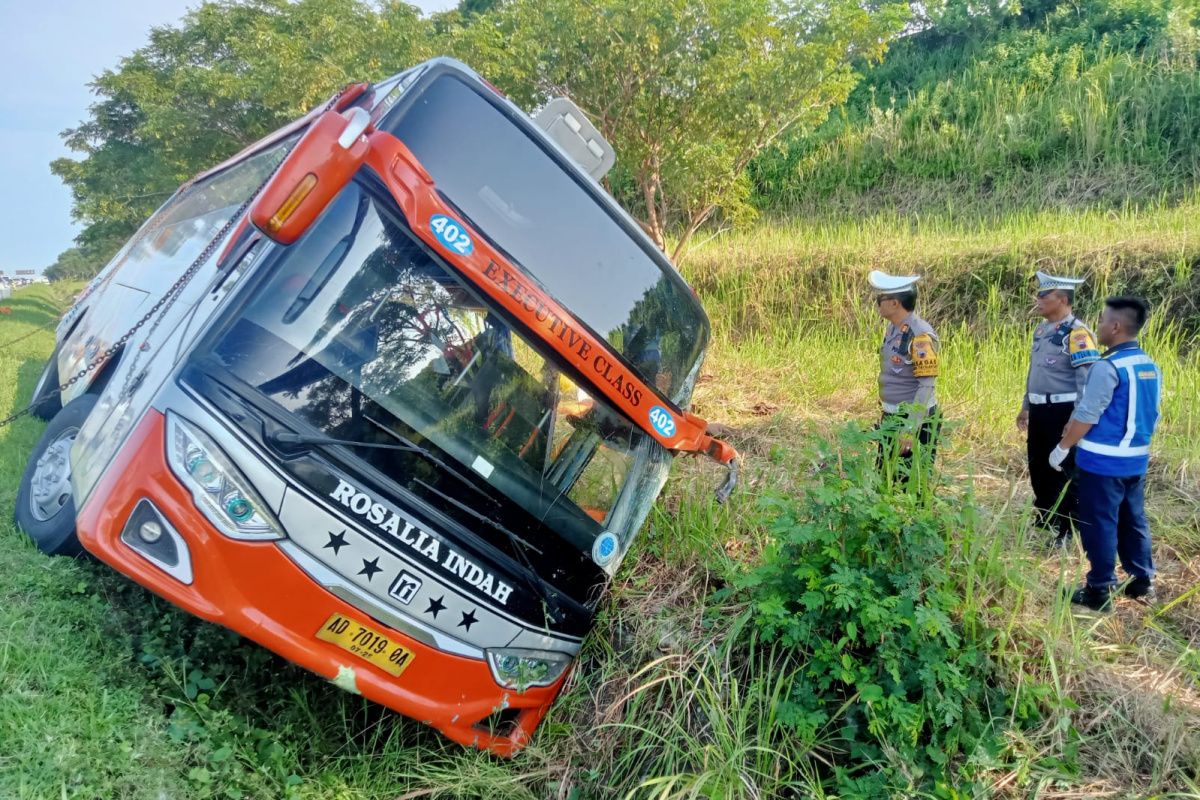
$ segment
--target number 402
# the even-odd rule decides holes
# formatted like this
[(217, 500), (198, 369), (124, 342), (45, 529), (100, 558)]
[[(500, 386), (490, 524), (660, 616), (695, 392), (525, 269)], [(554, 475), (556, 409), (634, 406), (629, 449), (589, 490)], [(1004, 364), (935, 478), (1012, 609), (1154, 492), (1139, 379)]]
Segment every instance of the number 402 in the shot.
[(440, 215), (434, 217), (430, 223), (431, 229), (435, 231), (446, 246), (460, 253), (467, 254), (471, 252), (472, 248), (471, 238), (458, 224), (446, 217)]

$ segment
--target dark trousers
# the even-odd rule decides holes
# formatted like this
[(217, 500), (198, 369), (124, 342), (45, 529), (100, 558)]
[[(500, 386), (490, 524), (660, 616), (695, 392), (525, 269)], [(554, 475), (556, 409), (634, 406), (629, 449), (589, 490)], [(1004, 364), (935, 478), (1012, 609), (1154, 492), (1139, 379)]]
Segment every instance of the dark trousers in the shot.
[[(879, 430), (884, 434), (880, 442), (879, 464), (881, 468), (886, 468), (889, 463), (889, 456), (899, 452), (899, 441), (903, 436), (903, 429), (910, 416), (906, 413), (884, 413), (879, 424)], [(928, 411), (914, 438), (914, 450), (919, 446), (924, 454), (928, 454), (928, 464), (932, 465), (936, 455), (938, 435), (941, 422), (941, 416), (936, 405)], [(906, 481), (911, 473), (913, 457), (911, 453), (898, 455), (898, 475)]]
[(1078, 470), (1077, 484), (1079, 497), (1078, 518), (1081, 541), (1091, 564), (1091, 569), (1087, 576), (1087, 584), (1096, 587), (1111, 587), (1118, 583), (1115, 567), (1118, 555), (1123, 569), (1130, 577), (1151, 580), (1154, 574), (1149, 528), (1144, 511), (1144, 494), (1145, 476), (1111, 477)]
[(1028, 466), (1039, 525), (1052, 528), (1061, 536), (1071, 535), (1071, 521), (1076, 517), (1077, 493), (1074, 482), (1069, 479), (1074, 472), (1074, 451), (1066, 458), (1061, 472), (1053, 469), (1048, 462), (1049, 456), (1061, 439), (1074, 408), (1073, 402), (1030, 405), (1027, 445)]

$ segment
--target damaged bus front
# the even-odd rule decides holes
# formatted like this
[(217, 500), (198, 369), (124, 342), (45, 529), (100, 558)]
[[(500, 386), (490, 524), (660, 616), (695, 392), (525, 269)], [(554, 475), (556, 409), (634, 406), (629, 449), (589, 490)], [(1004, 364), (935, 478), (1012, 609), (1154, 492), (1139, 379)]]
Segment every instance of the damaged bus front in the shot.
[(439, 58), (375, 86), (351, 86), (328, 105), (182, 188), (112, 261), (59, 326), (59, 347), (42, 384), (84, 373), (60, 394), (42, 392), (38, 408), (62, 404), (30, 460), (18, 499), (17, 521), (49, 553), (80, 546), (134, 580), (200, 617), (220, 623), (342, 686), (437, 728), (456, 741), (508, 755), (524, 744), (561, 688), (603, 592), (666, 480), (673, 452), (703, 452), (734, 469), (736, 452), (705, 434), (705, 421), (685, 411), (708, 342), (708, 322), (692, 290), (593, 178), (612, 163), (607, 146), (573, 105), (555, 101), (534, 122), (459, 62)]

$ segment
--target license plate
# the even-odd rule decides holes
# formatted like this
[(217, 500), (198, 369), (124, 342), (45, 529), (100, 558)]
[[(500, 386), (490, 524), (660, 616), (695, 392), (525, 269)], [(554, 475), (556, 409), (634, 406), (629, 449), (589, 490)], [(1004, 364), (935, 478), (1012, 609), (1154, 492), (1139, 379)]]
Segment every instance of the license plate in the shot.
[(335, 644), (394, 676), (398, 677), (415, 659), (412, 652), (371, 627), (339, 613), (333, 613), (316, 633), (317, 638)]

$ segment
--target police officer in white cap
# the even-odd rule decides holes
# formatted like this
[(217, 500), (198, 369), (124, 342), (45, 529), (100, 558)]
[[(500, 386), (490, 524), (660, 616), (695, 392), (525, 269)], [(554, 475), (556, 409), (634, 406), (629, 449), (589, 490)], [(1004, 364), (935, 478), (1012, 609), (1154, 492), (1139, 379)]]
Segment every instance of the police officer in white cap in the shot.
[(1077, 505), (1076, 490), (1070, 479), (1074, 460), (1068, 459), (1066, 471), (1055, 471), (1048, 463), (1049, 454), (1056, 446), (1082, 392), (1090, 366), (1099, 360), (1100, 355), (1093, 332), (1073, 314), (1074, 292), (1084, 279), (1054, 276), (1038, 271), (1037, 311), (1045, 320), (1034, 330), (1027, 382), (1021, 410), (1016, 420), (1018, 428), (1027, 433), (1027, 459), (1038, 522), (1055, 532), (1054, 545), (1061, 546), (1070, 540)]
[(875, 292), (879, 314), (889, 321), (881, 348), (879, 388), (883, 415), (882, 430), (896, 432), (900, 455), (910, 461), (914, 442), (930, 447), (931, 456), (936, 444), (937, 404), (935, 388), (939, 365), (938, 355), (939, 343), (935, 330), (915, 313), (917, 295), (916, 284), (921, 276), (893, 276), (873, 269), (867, 278)]

